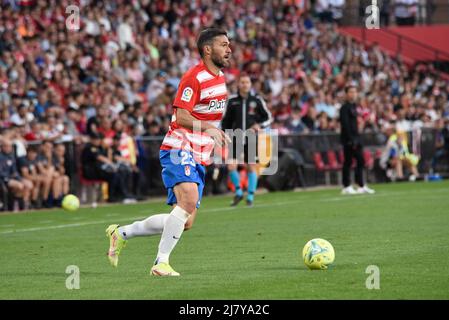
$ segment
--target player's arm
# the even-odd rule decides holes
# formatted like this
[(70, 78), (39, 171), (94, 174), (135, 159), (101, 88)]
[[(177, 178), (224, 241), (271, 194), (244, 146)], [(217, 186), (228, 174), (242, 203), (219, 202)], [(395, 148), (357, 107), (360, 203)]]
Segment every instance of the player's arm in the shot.
[(205, 121), (200, 121), (192, 115), (193, 109), (195, 105), (200, 99), (200, 86), (198, 80), (193, 77), (187, 76), (182, 79), (177, 92), (173, 105), (176, 109), (175, 110), (176, 120), (177, 124), (186, 129), (193, 130), (199, 130), (202, 132), (206, 132), (214, 139), (216, 144), (220, 146), (226, 145), (230, 140), (224, 133), (223, 131)]
[(177, 108), (176, 113), (176, 120), (179, 125), (187, 129), (194, 130), (199, 130), (202, 132), (206, 132), (214, 139), (216, 144), (220, 146), (225, 146), (226, 144), (231, 142), (230, 138), (221, 130), (217, 128), (209, 123), (205, 121), (201, 121), (197, 119), (192, 115), (190, 111), (181, 108)]
[(271, 113), (268, 109), (265, 102), (263, 98), (259, 96), (257, 96), (259, 108), (258, 107), (260, 119), (258, 124), (261, 128), (265, 128), (269, 126), (272, 122), (273, 121)]

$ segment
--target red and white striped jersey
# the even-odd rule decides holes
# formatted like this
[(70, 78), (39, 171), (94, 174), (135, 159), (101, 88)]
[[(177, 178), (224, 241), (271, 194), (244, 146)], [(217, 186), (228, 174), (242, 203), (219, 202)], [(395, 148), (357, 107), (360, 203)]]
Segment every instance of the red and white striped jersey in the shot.
[(192, 152), (195, 161), (204, 165), (210, 163), (210, 159), (211, 153), (214, 147), (214, 141), (207, 133), (196, 130), (190, 130), (182, 127), (177, 123), (176, 118), (177, 108), (182, 108), (188, 110), (194, 117), (202, 122), (207, 122), (218, 127), (222, 118), (226, 103), (227, 97), (227, 91), (224, 74), (220, 71), (219, 75), (215, 75), (209, 71), (204, 63), (200, 62), (199, 64), (187, 71), (182, 78), (173, 104), (174, 108), (172, 119), (169, 130), (164, 139), (161, 146), (161, 150), (165, 150), (180, 149)]

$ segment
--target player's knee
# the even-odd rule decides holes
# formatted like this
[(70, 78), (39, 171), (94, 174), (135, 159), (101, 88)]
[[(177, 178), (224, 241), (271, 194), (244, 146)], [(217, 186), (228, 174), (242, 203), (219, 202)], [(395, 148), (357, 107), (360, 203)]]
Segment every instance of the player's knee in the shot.
[(197, 200), (193, 199), (185, 199), (180, 205), (184, 210), (191, 214), (196, 208)]

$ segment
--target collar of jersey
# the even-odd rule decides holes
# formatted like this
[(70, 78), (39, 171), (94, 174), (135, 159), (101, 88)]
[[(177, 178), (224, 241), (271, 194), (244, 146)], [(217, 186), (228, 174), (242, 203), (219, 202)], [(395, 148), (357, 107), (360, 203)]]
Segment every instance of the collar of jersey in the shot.
[(222, 72), (220, 69), (220, 71), (218, 75), (217, 75), (210, 71), (206, 64), (205, 64), (203, 60), (201, 60), (200, 64), (203, 68), (204, 67), (205, 70), (215, 78), (219, 77), (221, 72)]

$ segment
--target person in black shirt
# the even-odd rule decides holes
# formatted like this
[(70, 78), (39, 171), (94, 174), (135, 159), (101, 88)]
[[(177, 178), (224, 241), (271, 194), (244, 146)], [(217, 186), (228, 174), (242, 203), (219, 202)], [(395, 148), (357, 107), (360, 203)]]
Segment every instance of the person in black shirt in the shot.
[[(14, 200), (14, 197), (19, 199), (19, 206), (21, 210), (26, 209), (28, 205), (30, 194), (33, 187), (32, 182), (28, 180), (21, 177), (17, 169), (17, 164), (16, 157), (12, 143), (9, 139), (3, 139), (1, 144), (0, 163), (0, 178), (2, 182), (11, 193), (14, 196), (9, 198)], [(13, 210), (13, 203), (8, 203), (8, 210)]]
[(118, 182), (118, 186), (120, 195), (124, 197), (124, 203), (131, 203), (136, 202), (130, 191), (130, 187), (131, 183), (136, 184), (138, 183), (137, 179), (133, 179), (133, 173), (138, 172), (137, 167), (131, 163), (131, 161), (123, 156), (120, 150), (121, 133), (120, 132), (113, 136), (113, 143), (109, 151), (110, 154), (109, 157), (117, 168)]
[(438, 120), (437, 124), (437, 128), (435, 150), (434, 157), (433, 155), (431, 166), (431, 173), (433, 174), (437, 169), (437, 165), (440, 160), (445, 159), (449, 164), (449, 117), (447, 117)]
[[(363, 176), (364, 162), (362, 141), (358, 130), (357, 107), (356, 103), (358, 94), (356, 86), (349, 86), (345, 88), (346, 96), (346, 100), (340, 110), (341, 134), (341, 141), (344, 150), (343, 177), (343, 187), (342, 194), (370, 193), (371, 195), (374, 191), (366, 186), (364, 182)], [(360, 187), (356, 190), (352, 187), (350, 179), (350, 174), (353, 158), (355, 158), (357, 163), (356, 167), (355, 176), (356, 181), (359, 186)]]
[[(240, 176), (237, 170), (238, 164), (244, 163), (248, 164), (248, 186), (247, 205), (252, 206), (254, 199), (254, 193), (257, 188), (257, 164), (258, 160), (257, 139), (257, 132), (269, 126), (272, 121), (271, 112), (267, 109), (264, 99), (258, 95), (251, 94), (251, 78), (247, 75), (241, 75), (238, 84), (238, 94), (230, 97), (227, 104), (226, 111), (223, 117), (221, 125), (223, 130), (232, 129), (232, 130), (241, 129), (244, 134), (241, 142), (238, 134), (233, 137), (232, 150), (231, 155), (234, 161), (228, 165), (228, 169), (231, 181), (235, 187), (235, 196), (230, 206), (236, 206), (243, 198), (243, 192), (240, 186)], [(253, 150), (252, 148), (250, 135), (247, 134), (247, 130), (254, 132), (255, 141)], [(243, 154), (239, 154), (239, 149), (243, 150)]]
[(108, 150), (103, 147), (102, 144), (103, 134), (92, 133), (90, 136), (90, 142), (85, 145), (82, 151), (81, 157), (82, 163), (82, 173), (84, 178), (88, 180), (105, 180), (108, 184), (108, 202), (117, 202), (124, 194), (122, 182), (124, 181), (116, 165), (108, 157)]
[(27, 155), (17, 159), (18, 170), (21, 176), (26, 179), (32, 182), (33, 186), (31, 193), (31, 209), (39, 209), (40, 207), (39, 203), (38, 203), (40, 192), (42, 189), (43, 184), (46, 179), (47, 178), (39, 174), (37, 167), (38, 146), (32, 145), (27, 148)]

